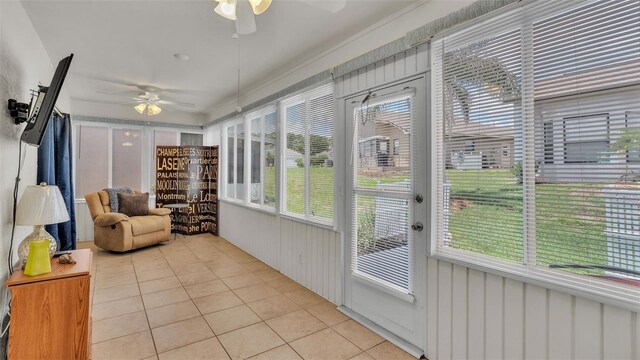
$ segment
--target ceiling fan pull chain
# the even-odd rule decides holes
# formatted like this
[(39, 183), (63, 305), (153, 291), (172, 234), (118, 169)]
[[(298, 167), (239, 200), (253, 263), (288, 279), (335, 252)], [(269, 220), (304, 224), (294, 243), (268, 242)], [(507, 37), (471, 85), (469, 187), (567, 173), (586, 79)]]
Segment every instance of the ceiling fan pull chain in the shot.
[(239, 35), (235, 34), (231, 37), (236, 40), (237, 50), (237, 103), (236, 110), (239, 114), (242, 110), (242, 109), (240, 105), (240, 52)]

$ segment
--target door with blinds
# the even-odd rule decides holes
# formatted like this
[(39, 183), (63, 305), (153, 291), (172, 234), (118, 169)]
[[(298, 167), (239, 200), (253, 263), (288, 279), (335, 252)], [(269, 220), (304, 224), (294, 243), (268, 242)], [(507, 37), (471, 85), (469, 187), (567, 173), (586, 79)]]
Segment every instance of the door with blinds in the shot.
[(346, 100), (347, 138), (347, 211), (350, 221), (347, 231), (345, 298), (345, 308), (398, 338), (400, 345), (405, 344), (405, 350), (420, 356), (424, 347), (426, 317), (425, 312), (426, 239), (427, 177), (427, 129), (425, 77), (401, 84), (373, 91), (367, 94)]

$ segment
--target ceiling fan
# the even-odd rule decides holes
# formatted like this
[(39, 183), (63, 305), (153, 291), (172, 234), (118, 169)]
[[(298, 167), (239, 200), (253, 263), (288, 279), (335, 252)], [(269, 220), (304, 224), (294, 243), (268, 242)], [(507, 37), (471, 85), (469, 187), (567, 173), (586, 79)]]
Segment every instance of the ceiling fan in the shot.
[[(256, 31), (255, 15), (259, 15), (266, 11), (271, 4), (272, 0), (216, 0), (218, 3), (214, 10), (216, 13), (225, 18), (235, 21), (236, 29), (236, 33), (242, 35), (250, 34)], [(346, 4), (346, 0), (297, 0), (307, 3), (311, 5), (333, 13), (337, 13), (344, 8)]]
[[(138, 113), (150, 116), (157, 115), (161, 112), (163, 107), (168, 108), (177, 107), (194, 108), (195, 104), (188, 103), (162, 99), (161, 100), (158, 94), (147, 91), (138, 94), (138, 96), (130, 98), (133, 102), (130, 101), (122, 103), (126, 105), (135, 104), (134, 108)], [(101, 92), (100, 93), (119, 96), (117, 94)]]

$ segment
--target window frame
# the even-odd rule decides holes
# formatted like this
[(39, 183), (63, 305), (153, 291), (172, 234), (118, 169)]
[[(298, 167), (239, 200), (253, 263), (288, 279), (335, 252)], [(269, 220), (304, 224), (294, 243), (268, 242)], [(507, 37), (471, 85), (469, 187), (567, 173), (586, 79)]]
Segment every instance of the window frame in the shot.
[(330, 83), (316, 86), (304, 92), (294, 95), (282, 100), (279, 105), (279, 121), (280, 127), (279, 134), (281, 139), (279, 148), (280, 152), (280, 164), (279, 174), (280, 178), (279, 213), (282, 216), (314, 225), (332, 229), (335, 229), (336, 217), (335, 205), (336, 197), (336, 183), (335, 179), (336, 175), (335, 158), (334, 161), (334, 173), (331, 179), (334, 191), (332, 200), (333, 204), (332, 219), (328, 219), (310, 214), (309, 174), (310, 170), (310, 142), (309, 119), (305, 118), (304, 124), (305, 148), (305, 152), (303, 155), (303, 160), (305, 172), (304, 197), (305, 197), (304, 214), (294, 213), (287, 211), (287, 176), (286, 172), (287, 140), (287, 126), (286, 121), (287, 113), (287, 109), (304, 103), (305, 113), (308, 114), (308, 103), (313, 100), (329, 95), (333, 96), (332, 136), (335, 142), (336, 136), (336, 103), (334, 86), (333, 82)]
[[(123, 129), (136, 130), (140, 130), (142, 137), (141, 183), (139, 189), (141, 192), (150, 192), (150, 204), (155, 204), (155, 192), (152, 192), (152, 186), (155, 185), (155, 163), (153, 162), (155, 151), (154, 131), (159, 131), (176, 132), (176, 140), (179, 145), (182, 132), (204, 135), (204, 130), (182, 128), (178, 126), (152, 126), (135, 123), (103, 122), (78, 119), (72, 119), (73, 134), (72, 139), (72, 155), (74, 159), (79, 151), (76, 132), (79, 126), (98, 127), (108, 129), (108, 147), (107, 154), (108, 172), (107, 187), (113, 187), (113, 130)], [(74, 203), (86, 203), (85, 197), (77, 197), (74, 192)], [(75, 183), (79, 169), (74, 164), (72, 176)]]
[[(256, 110), (242, 115), (226, 122), (222, 126), (221, 136), (222, 136), (221, 146), (224, 150), (221, 159), (221, 179), (223, 179), (220, 190), (220, 199), (225, 201), (270, 213), (276, 213), (278, 206), (278, 181), (277, 177), (278, 169), (278, 163), (275, 164), (276, 172), (276, 203), (272, 206), (264, 204), (265, 196), (265, 140), (265, 117), (271, 114), (275, 114), (276, 118), (276, 134), (278, 134), (279, 119), (278, 108), (276, 105), (269, 105)], [(228, 184), (227, 180), (229, 168), (228, 150), (229, 140), (228, 131), (230, 127), (237, 128), (239, 124), (243, 124), (243, 129), (245, 136), (243, 169), (244, 173), (243, 194), (242, 198), (238, 198), (237, 185), (237, 138), (234, 133), (234, 160), (235, 164), (234, 168), (235, 172), (234, 177), (234, 197), (228, 197)], [(260, 139), (260, 182), (261, 190), (260, 203), (255, 203), (251, 201), (252, 161), (252, 152), (253, 142), (251, 138), (252, 126), (252, 122), (259, 117), (261, 126)], [(276, 153), (275, 157), (277, 160), (279, 149), (277, 145), (278, 140), (276, 137)]]
[[(222, 131), (222, 147), (224, 151), (222, 171), (222, 182), (220, 198), (227, 201), (240, 204), (244, 204), (246, 200), (238, 198), (238, 190), (237, 176), (238, 172), (237, 161), (237, 125), (241, 124), (245, 125), (244, 117), (236, 118), (224, 123)], [(229, 170), (229, 160), (228, 155), (229, 137), (228, 133), (230, 127), (234, 127), (233, 161), (234, 167), (233, 182), (234, 186), (233, 188), (234, 192), (233, 197), (228, 196), (229, 184), (228, 180)], [(247, 151), (245, 146), (243, 156), (246, 158)], [(244, 172), (246, 163), (243, 161), (243, 170)], [(246, 179), (246, 174), (243, 174), (243, 179)], [(242, 129), (244, 129), (246, 137), (246, 126)]]
[[(580, 145), (588, 143), (601, 143), (606, 142), (608, 148), (610, 144), (610, 113), (595, 113), (593, 114), (589, 114), (574, 116), (563, 116), (562, 119), (563, 164), (595, 164), (599, 163), (599, 160), (591, 161), (586, 159), (580, 160), (570, 160), (568, 144), (578, 144)], [(606, 133), (602, 140), (574, 140), (568, 141), (567, 126), (567, 121), (575, 121), (579, 122), (585, 119), (593, 118), (595, 117), (606, 117)], [(568, 135), (575, 137), (581, 136), (579, 135)]]
[[(531, 284), (635, 311), (640, 305), (640, 288), (608, 280), (575, 274), (556, 269), (547, 268), (536, 264), (536, 239), (527, 235), (525, 227), (523, 243), (525, 257), (522, 263), (508, 261), (493, 256), (443, 246), (443, 228), (444, 194), (447, 190), (443, 188), (445, 167), (443, 150), (444, 136), (443, 113), (444, 109), (442, 87), (444, 44), (445, 37), (452, 35), (457, 36), (457, 30), (467, 34), (488, 23), (487, 18), (493, 25), (503, 20), (511, 26), (521, 26), (521, 44), (528, 40), (527, 46), (522, 46), (523, 78), (534, 78), (532, 72), (524, 73), (525, 61), (531, 67), (533, 55), (531, 43), (532, 39), (532, 25), (536, 20), (528, 13), (535, 13), (539, 9), (529, 10), (539, 4), (511, 6), (500, 14), (483, 16), (470, 23), (439, 34), (432, 39), (431, 46), (432, 91), (431, 96), (431, 112), (430, 153), (432, 160), (430, 164), (431, 193), (433, 200), (430, 206), (431, 210), (427, 256), (437, 260), (441, 260)], [(528, 150), (522, 157), (529, 164), (535, 164), (536, 146), (540, 140), (536, 139), (534, 118), (533, 95), (522, 96), (523, 107), (528, 111), (521, 116), (528, 121), (522, 124), (522, 143)], [(508, 31), (507, 27), (496, 26), (483, 33), (485, 37), (476, 39), (481, 41), (502, 31)], [(535, 225), (535, 212), (530, 211), (522, 215), (526, 226)], [(561, 13), (582, 4), (565, 3), (558, 6), (554, 13)], [(536, 170), (530, 165), (523, 170), (528, 179), (535, 177)], [(524, 190), (523, 198), (535, 202), (534, 193), (528, 193)], [(467, 45), (474, 42), (463, 36)], [(607, 123), (608, 134), (612, 131)]]
[(397, 156), (400, 155), (400, 140), (399, 138), (395, 138), (394, 140), (393, 138), (393, 156)]
[[(266, 185), (265, 168), (265, 160), (266, 156), (265, 147), (265, 119), (267, 115), (276, 114), (276, 135), (277, 131), (278, 114), (276, 105), (271, 105), (244, 115), (245, 123), (245, 154), (249, 160), (245, 160), (245, 178), (250, 179), (245, 185), (249, 188), (245, 192), (247, 195), (245, 201), (245, 205), (253, 208), (257, 208), (269, 212), (276, 212), (277, 202), (273, 206), (265, 205), (265, 189)], [(259, 118), (261, 127), (260, 134), (260, 156), (259, 160), (260, 164), (260, 203), (255, 203), (251, 201), (252, 155), (253, 140), (250, 139), (252, 132), (253, 120)], [(276, 159), (278, 149), (276, 145)], [(249, 135), (249, 141), (246, 140)], [(276, 165), (276, 174), (277, 172), (277, 163)], [(247, 143), (249, 144), (247, 148)]]

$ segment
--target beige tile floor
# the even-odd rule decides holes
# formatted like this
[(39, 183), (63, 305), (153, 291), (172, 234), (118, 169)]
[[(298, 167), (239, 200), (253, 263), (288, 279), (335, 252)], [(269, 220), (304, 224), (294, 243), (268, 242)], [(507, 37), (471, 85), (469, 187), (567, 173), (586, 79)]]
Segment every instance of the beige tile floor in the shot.
[(210, 235), (180, 237), (175, 241), (124, 254), (113, 253), (100, 250), (88, 242), (80, 242), (78, 246), (94, 250), (94, 263), (92, 287), (92, 347), (93, 359), (328, 359), (375, 359), (379, 360), (413, 359), (410, 355), (336, 310), (336, 306), (221, 238)]

